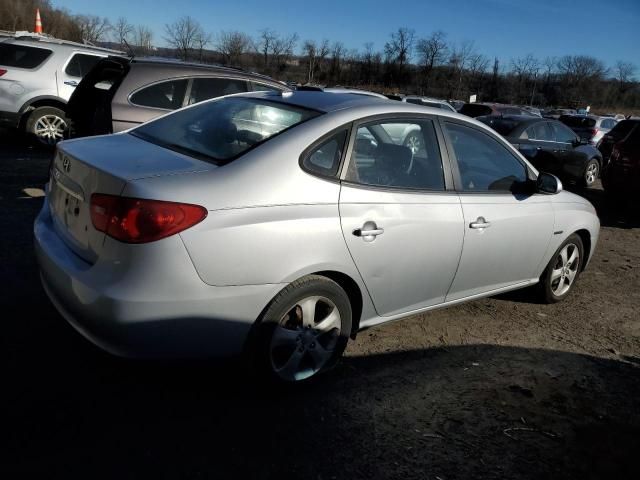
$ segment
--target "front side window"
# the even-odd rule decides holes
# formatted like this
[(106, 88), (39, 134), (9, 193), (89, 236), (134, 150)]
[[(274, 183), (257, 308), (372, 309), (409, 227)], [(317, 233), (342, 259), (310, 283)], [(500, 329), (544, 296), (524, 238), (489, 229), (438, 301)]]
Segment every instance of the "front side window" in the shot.
[(365, 185), (411, 189), (445, 190), (441, 157), (433, 123), (427, 119), (418, 121), (384, 121), (367, 124), (358, 128), (345, 180)]
[(552, 127), (555, 134), (555, 141), (562, 143), (571, 143), (576, 140), (576, 134), (572, 130), (560, 123), (551, 123)]
[(51, 54), (52, 50), (13, 44), (0, 44), (0, 66), (5, 66), (29, 69), (34, 69), (41, 65)]
[(130, 99), (133, 104), (141, 106), (170, 110), (174, 110), (182, 107), (185, 93), (189, 81), (185, 79), (177, 80), (163, 82), (151, 85), (140, 90), (133, 94)]
[(278, 134), (303, 122), (320, 115), (317, 111), (301, 107), (272, 102), (254, 98), (230, 97), (214, 101), (202, 103), (147, 123), (133, 130), (132, 134), (155, 144), (220, 165), (228, 163), (242, 154)]
[(77, 77), (83, 77), (100, 61), (102, 57), (94, 55), (90, 55), (75, 53), (67, 65), (64, 72), (70, 76)]
[(226, 78), (194, 78), (191, 89), (188, 104), (194, 104), (206, 100), (232, 94), (247, 92), (248, 88), (246, 81)]
[(332, 136), (318, 146), (313, 148), (305, 157), (303, 161), (303, 165), (306, 169), (319, 175), (332, 177), (337, 174), (342, 156), (343, 151), (347, 136), (347, 130), (344, 130)]
[(445, 122), (447, 132), (451, 141), (457, 161), (463, 191), (479, 192), (488, 191), (514, 191), (528, 180), (525, 166), (504, 146), (490, 136), (472, 128), (449, 122)]

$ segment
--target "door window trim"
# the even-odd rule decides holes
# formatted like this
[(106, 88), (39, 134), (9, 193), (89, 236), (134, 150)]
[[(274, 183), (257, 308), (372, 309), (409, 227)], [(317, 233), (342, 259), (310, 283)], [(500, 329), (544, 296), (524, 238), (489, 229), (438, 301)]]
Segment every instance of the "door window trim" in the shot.
[[(440, 116), (432, 114), (400, 113), (390, 113), (386, 114), (378, 114), (364, 117), (352, 122), (351, 130), (338, 178), (342, 183), (351, 187), (373, 190), (392, 192), (396, 193), (431, 194), (455, 194), (453, 173), (452, 175), (450, 160), (444, 141), (444, 136), (439, 122)], [(443, 170), (444, 189), (440, 190), (386, 186), (371, 185), (350, 181), (346, 179), (347, 172), (351, 161), (358, 130), (363, 125), (379, 122), (381, 123), (390, 120), (394, 121), (388, 123), (412, 123), (430, 121), (434, 128)]]
[(450, 159), (456, 193), (462, 195), (515, 195), (509, 190), (483, 190), (473, 191), (465, 190), (462, 183), (461, 176), (458, 165), (458, 161), (451, 140), (447, 131), (445, 123), (451, 123), (472, 129), (477, 132), (483, 134), (497, 142), (516, 160), (524, 167), (528, 181), (534, 181), (536, 176), (530, 166), (520, 158), (519, 154), (514, 153), (511, 149), (513, 146), (500, 138), (492, 132), (478, 128), (472, 124), (453, 118), (439, 118), (446, 145)]

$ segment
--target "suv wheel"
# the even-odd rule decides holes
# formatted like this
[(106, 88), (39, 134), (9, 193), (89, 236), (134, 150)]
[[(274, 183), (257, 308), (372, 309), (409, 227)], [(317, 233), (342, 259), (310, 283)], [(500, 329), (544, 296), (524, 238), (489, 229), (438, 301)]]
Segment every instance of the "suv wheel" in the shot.
[(52, 146), (63, 140), (68, 130), (68, 121), (63, 111), (54, 107), (38, 107), (31, 112), (26, 123), (25, 128), (27, 134), (31, 135), (42, 145)]
[(599, 175), (599, 164), (596, 159), (592, 159), (587, 163), (584, 176), (583, 183), (585, 187), (589, 187), (593, 185), (597, 179)]

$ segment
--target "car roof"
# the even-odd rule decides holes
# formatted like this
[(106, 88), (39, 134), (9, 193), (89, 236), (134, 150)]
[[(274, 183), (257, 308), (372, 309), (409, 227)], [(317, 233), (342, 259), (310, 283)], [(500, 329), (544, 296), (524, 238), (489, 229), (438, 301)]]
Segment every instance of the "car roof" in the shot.
[(89, 44), (82, 43), (59, 39), (47, 35), (35, 34), (27, 32), (17, 32), (11, 35), (0, 34), (0, 38), (4, 39), (1, 43), (14, 44), (28, 46), (48, 47), (55, 46), (67, 47), (75, 49), (82, 49), (106, 53), (118, 56), (125, 56), (125, 52), (112, 49), (104, 48)]
[(207, 64), (192, 62), (187, 62), (177, 59), (157, 57), (134, 57), (130, 59), (131, 64), (135, 64), (152, 68), (182, 69), (191, 71), (191, 73), (211, 73), (211, 72), (231, 74), (245, 76), (257, 79), (260, 79), (280, 84), (285, 88), (289, 88), (286, 84), (271, 77), (254, 72), (247, 71), (243, 69), (215, 64)]

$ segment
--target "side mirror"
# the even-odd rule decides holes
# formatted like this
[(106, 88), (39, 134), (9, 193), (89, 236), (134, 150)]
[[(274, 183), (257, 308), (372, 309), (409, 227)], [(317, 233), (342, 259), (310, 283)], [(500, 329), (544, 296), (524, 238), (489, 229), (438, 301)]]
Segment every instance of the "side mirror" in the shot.
[(554, 175), (544, 172), (540, 172), (537, 178), (536, 183), (536, 188), (539, 193), (548, 194), (556, 194), (562, 191), (563, 188), (562, 183), (559, 178)]

